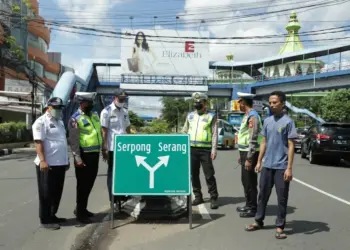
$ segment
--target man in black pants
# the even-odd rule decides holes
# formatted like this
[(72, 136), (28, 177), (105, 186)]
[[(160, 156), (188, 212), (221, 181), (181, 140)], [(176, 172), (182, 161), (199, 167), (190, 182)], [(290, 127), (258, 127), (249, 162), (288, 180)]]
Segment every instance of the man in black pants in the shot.
[[(113, 102), (109, 105), (105, 107), (101, 113), (101, 122), (103, 142), (103, 147), (102, 152), (104, 161), (107, 161), (108, 166), (107, 175), (107, 184), (110, 203), (112, 200), (112, 186), (113, 182), (112, 180), (114, 153), (114, 140), (115, 136), (128, 133), (129, 134), (131, 133), (130, 128), (130, 121), (129, 117), (128, 112), (125, 108), (127, 101), (128, 97), (126, 92), (119, 88), (114, 94), (114, 98)], [(127, 197), (120, 197), (114, 196), (114, 206), (116, 206), (116, 202), (121, 200), (125, 200)]]
[(87, 210), (88, 199), (95, 182), (98, 173), (100, 152), (102, 144), (102, 137), (99, 116), (96, 112), (92, 111), (96, 93), (87, 93), (77, 92), (75, 98), (79, 102), (80, 106), (78, 110), (71, 118), (68, 124), (69, 134), (69, 141), (74, 158), (75, 172), (77, 181), (76, 192), (76, 208), (74, 211), (78, 222), (86, 224), (91, 222), (90, 217), (94, 216), (94, 214)]
[(55, 217), (59, 207), (63, 190), (65, 178), (65, 171), (69, 168), (68, 153), (68, 149), (66, 137), (66, 132), (62, 119), (61, 121), (62, 110), (64, 106), (61, 98), (53, 97), (48, 101), (45, 113), (36, 120), (32, 126), (33, 138), (35, 142), (37, 156), (34, 162), (36, 166), (39, 200), (39, 216), (42, 227), (46, 229), (55, 230), (60, 228), (59, 223), (65, 222), (67, 219)]
[(202, 165), (203, 170), (208, 188), (208, 191), (210, 195), (211, 209), (218, 209), (218, 195), (217, 184), (215, 176), (215, 172), (213, 164), (213, 160), (215, 160), (217, 155), (217, 141), (218, 137), (217, 128), (217, 120), (216, 115), (207, 110), (208, 99), (206, 95), (202, 93), (194, 92), (192, 98), (194, 99), (196, 111), (189, 113), (182, 131), (190, 135), (191, 155), (192, 181), (193, 191), (195, 198), (191, 205), (196, 206), (204, 202), (201, 190), (200, 175), (200, 166)]
[(256, 166), (259, 153), (259, 149), (262, 138), (260, 134), (262, 127), (261, 119), (259, 115), (253, 108), (253, 94), (238, 92), (240, 108), (241, 112), (245, 112), (238, 136), (238, 149), (240, 154), (239, 163), (241, 166), (241, 179), (246, 200), (246, 203), (244, 207), (237, 207), (237, 211), (240, 212), (240, 217), (254, 217), (257, 209), (257, 175), (254, 170), (255, 165)]
[[(285, 239), (286, 235), (284, 229), (286, 222), (287, 207), (289, 192), (290, 181), (292, 180), (292, 168), (294, 156), (294, 140), (297, 136), (294, 121), (282, 111), (285, 105), (286, 97), (284, 93), (280, 91), (275, 91), (270, 94), (269, 103), (273, 115), (265, 119), (262, 134), (264, 137), (261, 144), (258, 162), (255, 169), (257, 173), (261, 171), (260, 180), (260, 191), (258, 199), (258, 205), (257, 212), (255, 216), (255, 222), (246, 228), (247, 231), (254, 231), (260, 229), (264, 226), (265, 211), (273, 186), (276, 185), (276, 190), (278, 202), (278, 209), (276, 221), (276, 230), (275, 237), (278, 239)], [(264, 162), (262, 167), (262, 160), (264, 156)]]

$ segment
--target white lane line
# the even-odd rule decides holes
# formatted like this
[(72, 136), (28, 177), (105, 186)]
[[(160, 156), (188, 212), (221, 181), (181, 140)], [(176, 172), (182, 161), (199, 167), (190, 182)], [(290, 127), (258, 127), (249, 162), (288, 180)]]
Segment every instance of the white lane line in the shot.
[(317, 188), (318, 187), (313, 186), (302, 181), (298, 179), (294, 178), (293, 179), (293, 180), (305, 186), (318, 192), (327, 196), (343, 203), (350, 206), (350, 201), (345, 200), (341, 198), (329, 193)]
[[(212, 220), (212, 219), (209, 212), (208, 211), (205, 205), (206, 204), (201, 204), (197, 206), (200, 214), (201, 214), (202, 218), (206, 220)], [(193, 200), (195, 198), (193, 192), (192, 191), (192, 196)]]

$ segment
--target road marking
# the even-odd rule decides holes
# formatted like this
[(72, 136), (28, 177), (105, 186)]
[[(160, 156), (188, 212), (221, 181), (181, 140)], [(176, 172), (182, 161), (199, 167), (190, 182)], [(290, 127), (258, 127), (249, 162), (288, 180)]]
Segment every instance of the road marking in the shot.
[(345, 200), (341, 198), (329, 193), (317, 188), (318, 187), (313, 186), (302, 181), (298, 179), (294, 178), (292, 179), (299, 183), (305, 186), (318, 192), (327, 196), (343, 203), (350, 206), (350, 201)]
[[(202, 218), (206, 220), (212, 220), (212, 219), (209, 212), (208, 211), (205, 205), (206, 204), (201, 204), (197, 206), (200, 214), (201, 214)], [(195, 198), (193, 193), (192, 191), (192, 195), (193, 199)]]

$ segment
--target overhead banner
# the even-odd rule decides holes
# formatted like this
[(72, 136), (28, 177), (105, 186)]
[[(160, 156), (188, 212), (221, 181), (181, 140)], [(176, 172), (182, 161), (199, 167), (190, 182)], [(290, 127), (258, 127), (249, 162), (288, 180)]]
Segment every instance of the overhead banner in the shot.
[(209, 38), (209, 32), (205, 31), (186, 31), (162, 29), (146, 30), (140, 29), (123, 29), (121, 41), (121, 64), (122, 74), (151, 75), (188, 75), (206, 77), (209, 75), (209, 47), (208, 40), (204, 39), (192, 39), (195, 38)]

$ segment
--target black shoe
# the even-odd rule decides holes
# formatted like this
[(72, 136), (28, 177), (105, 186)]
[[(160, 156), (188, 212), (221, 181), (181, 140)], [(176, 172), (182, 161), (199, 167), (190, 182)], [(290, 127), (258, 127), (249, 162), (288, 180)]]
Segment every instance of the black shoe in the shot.
[(57, 216), (53, 216), (52, 218), (52, 222), (57, 223), (64, 223), (68, 220), (65, 218), (58, 218)]
[(42, 227), (49, 230), (56, 230), (60, 229), (60, 225), (58, 224), (53, 223), (50, 223), (46, 224), (41, 224), (41, 228)]
[(192, 202), (192, 206), (196, 206), (201, 204), (205, 202), (204, 201), (203, 198), (197, 198), (199, 197), (195, 198)]
[(250, 209), (248, 208), (250, 207), (245, 206), (243, 207), (237, 207), (236, 210), (238, 212), (245, 212)]
[[(87, 210), (86, 209), (83, 213), (83, 216), (89, 217), (93, 217), (95, 214)], [(77, 211), (76, 208), (73, 212), (76, 217), (77, 215)]]
[(211, 200), (211, 204), (210, 205), (211, 209), (218, 209), (219, 205), (218, 204), (217, 199), (212, 198)]
[(93, 222), (87, 217), (77, 217), (76, 219), (79, 223), (84, 224), (89, 224)]
[(90, 218), (90, 217), (94, 217), (95, 215), (95, 214), (87, 210), (85, 212), (86, 216)]
[(250, 218), (255, 217), (256, 211), (257, 210), (248, 209), (250, 210), (244, 211), (246, 212), (241, 212), (239, 216), (243, 218)]

